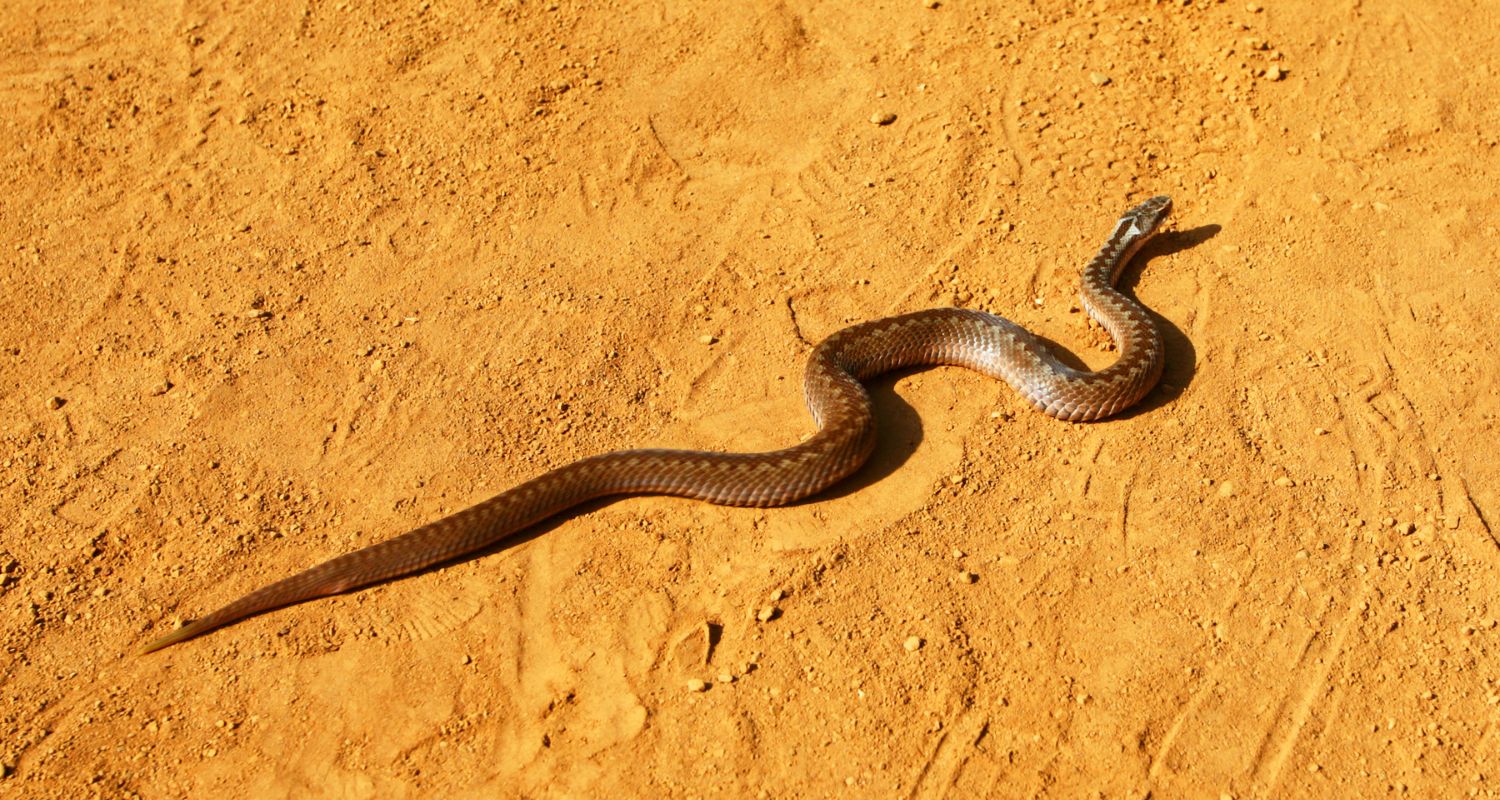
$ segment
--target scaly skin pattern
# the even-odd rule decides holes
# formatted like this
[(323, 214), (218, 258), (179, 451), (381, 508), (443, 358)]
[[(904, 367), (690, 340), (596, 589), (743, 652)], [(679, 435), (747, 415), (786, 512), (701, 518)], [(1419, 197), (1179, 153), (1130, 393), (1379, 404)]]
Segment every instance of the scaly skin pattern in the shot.
[(1039, 339), (1011, 321), (980, 311), (955, 308), (931, 309), (858, 324), (834, 333), (815, 348), (808, 360), (804, 381), (807, 404), (820, 430), (797, 446), (761, 454), (651, 449), (617, 451), (589, 457), (553, 470), (469, 508), (386, 541), (338, 557), (253, 592), (146, 645), (141, 652), (151, 652), (269, 610), (403, 576), (488, 547), (537, 522), (589, 500), (610, 495), (655, 494), (682, 496), (725, 505), (764, 507), (784, 505), (820, 492), (857, 470), (868, 458), (875, 444), (874, 407), (861, 382), (898, 368), (927, 365), (960, 365), (1007, 382), (1040, 412), (1068, 421), (1090, 421), (1116, 414), (1141, 400), (1159, 380), (1163, 365), (1163, 343), (1153, 320), (1142, 306), (1114, 289), (1119, 274), (1137, 251), (1155, 234), (1171, 209), (1170, 199), (1159, 195), (1127, 211), (1081, 277), (1081, 298), (1090, 315), (1110, 332), (1120, 352), (1115, 363), (1099, 371), (1078, 371), (1059, 362)]

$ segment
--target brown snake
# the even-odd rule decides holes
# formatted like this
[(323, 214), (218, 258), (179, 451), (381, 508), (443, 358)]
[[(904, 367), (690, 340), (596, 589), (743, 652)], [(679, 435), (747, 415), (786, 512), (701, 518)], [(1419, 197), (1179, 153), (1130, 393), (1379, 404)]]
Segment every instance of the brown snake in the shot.
[(764, 507), (788, 504), (819, 492), (854, 472), (869, 458), (875, 443), (874, 407), (861, 381), (904, 366), (958, 365), (1004, 380), (1041, 412), (1067, 421), (1089, 421), (1115, 414), (1139, 401), (1158, 382), (1163, 366), (1163, 343), (1146, 309), (1113, 288), (1123, 268), (1160, 227), (1171, 209), (1171, 199), (1158, 195), (1127, 211), (1081, 277), (1081, 299), (1089, 314), (1107, 329), (1118, 345), (1119, 358), (1105, 370), (1080, 372), (1058, 361), (1043, 342), (1013, 322), (975, 309), (938, 308), (857, 324), (834, 333), (814, 349), (805, 368), (805, 399), (820, 431), (799, 445), (764, 454), (651, 449), (617, 451), (589, 457), (553, 470), (476, 505), (386, 541), (335, 558), (249, 594), (144, 646), (141, 653), (151, 652), (269, 610), (403, 576), (485, 548), (541, 520), (594, 498), (624, 494), (661, 494), (687, 497), (725, 505)]

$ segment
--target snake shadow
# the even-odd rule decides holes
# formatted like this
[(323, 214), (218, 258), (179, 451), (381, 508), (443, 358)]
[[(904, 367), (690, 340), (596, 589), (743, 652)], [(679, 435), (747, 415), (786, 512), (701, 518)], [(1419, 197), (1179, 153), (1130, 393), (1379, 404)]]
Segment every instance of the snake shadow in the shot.
[[(891, 372), (866, 385), (873, 401), (879, 433), (876, 446), (868, 462), (849, 478), (820, 493), (792, 504), (801, 505), (852, 495), (882, 481), (898, 471), (914, 455), (925, 437), (921, 415), (893, 389), (901, 378), (933, 367), (915, 367)], [(1191, 383), (1196, 372), (1196, 350), (1182, 329), (1148, 308), (1164, 339), (1166, 364), (1160, 384), (1139, 403), (1115, 418), (1129, 418), (1149, 413), (1176, 400)], [(437, 571), (518, 547), (610, 504), (631, 498), (627, 495), (590, 500), (519, 531), (500, 542), (408, 574), (352, 589), (355, 592)], [(1195, 247), (1219, 234), (1221, 226), (1213, 224), (1182, 231), (1160, 233), (1132, 261), (1118, 283), (1122, 290), (1133, 294), (1141, 273), (1152, 260)], [(1049, 338), (1038, 336), (1062, 362), (1078, 369), (1088, 369), (1081, 360)]]
[[(1131, 419), (1151, 412), (1169, 404), (1181, 396), (1192, 382), (1197, 373), (1197, 351), (1190, 338), (1176, 325), (1148, 307), (1147, 312), (1155, 322), (1162, 336), (1165, 349), (1165, 364), (1160, 383), (1140, 402), (1114, 417), (1120, 419)], [(1141, 275), (1150, 261), (1159, 256), (1171, 255), (1200, 245), (1217, 235), (1223, 228), (1217, 224), (1209, 224), (1185, 230), (1165, 232), (1153, 239), (1136, 257), (1121, 278), (1119, 288), (1133, 295)]]

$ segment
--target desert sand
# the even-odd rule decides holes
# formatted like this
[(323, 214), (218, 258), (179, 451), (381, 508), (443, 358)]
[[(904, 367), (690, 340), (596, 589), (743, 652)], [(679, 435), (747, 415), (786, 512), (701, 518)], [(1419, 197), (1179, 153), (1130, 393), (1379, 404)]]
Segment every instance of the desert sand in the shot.
[[(711, 2), (106, 3), (14, 3), (0, 13), (0, 268), (1, 796), (37, 798), (118, 797), (1456, 797), (1500, 794), (1500, 505), (1496, 39), (1492, 8), (1457, 2)], [(140, 645), (259, 586), (465, 507), (550, 468), (605, 450), (643, 446), (763, 451), (795, 443), (815, 430), (800, 396), (810, 346), (849, 323), (941, 305), (981, 308), (1017, 321), (1092, 368), (1112, 362), (1111, 340), (1079, 310), (1077, 276), (1126, 207), (1156, 193), (1175, 198), (1171, 227), (1127, 271), (1123, 285), (1157, 315), (1168, 349), (1163, 383), (1137, 408), (1103, 423), (1069, 424), (1033, 412), (1006, 385), (954, 367), (909, 371), (872, 383), (883, 438), (867, 469), (828, 493), (787, 509), (734, 509), (663, 497), (590, 504), (490, 553), (404, 580), (276, 611), (144, 657)]]

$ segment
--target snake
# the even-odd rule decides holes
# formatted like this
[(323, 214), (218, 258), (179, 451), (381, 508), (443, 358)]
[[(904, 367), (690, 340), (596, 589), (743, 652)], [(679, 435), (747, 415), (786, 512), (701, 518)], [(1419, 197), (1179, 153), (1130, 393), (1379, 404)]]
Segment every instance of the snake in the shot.
[(1104, 245), (1081, 272), (1080, 295), (1083, 307), (1113, 338), (1118, 354), (1113, 363), (1096, 371), (1075, 369), (1058, 360), (1046, 342), (1012, 321), (972, 308), (934, 308), (855, 324), (833, 333), (811, 350), (804, 373), (804, 398), (819, 430), (797, 445), (769, 452), (747, 453), (661, 449), (629, 449), (598, 454), (561, 466), (474, 505), (390, 539), (339, 556), (254, 591), (143, 646), (143, 655), (268, 611), (406, 576), (487, 548), (543, 520), (593, 499), (618, 495), (672, 495), (728, 506), (763, 507), (786, 505), (819, 493), (862, 467), (877, 443), (874, 408), (863, 382), (898, 368), (943, 365), (961, 366), (1007, 382), (1032, 406), (1048, 416), (1072, 422), (1092, 421), (1120, 413), (1140, 401), (1159, 381), (1164, 363), (1164, 343), (1150, 312), (1114, 287), (1128, 262), (1159, 230), (1171, 210), (1171, 198), (1157, 195), (1134, 206), (1120, 217)]

